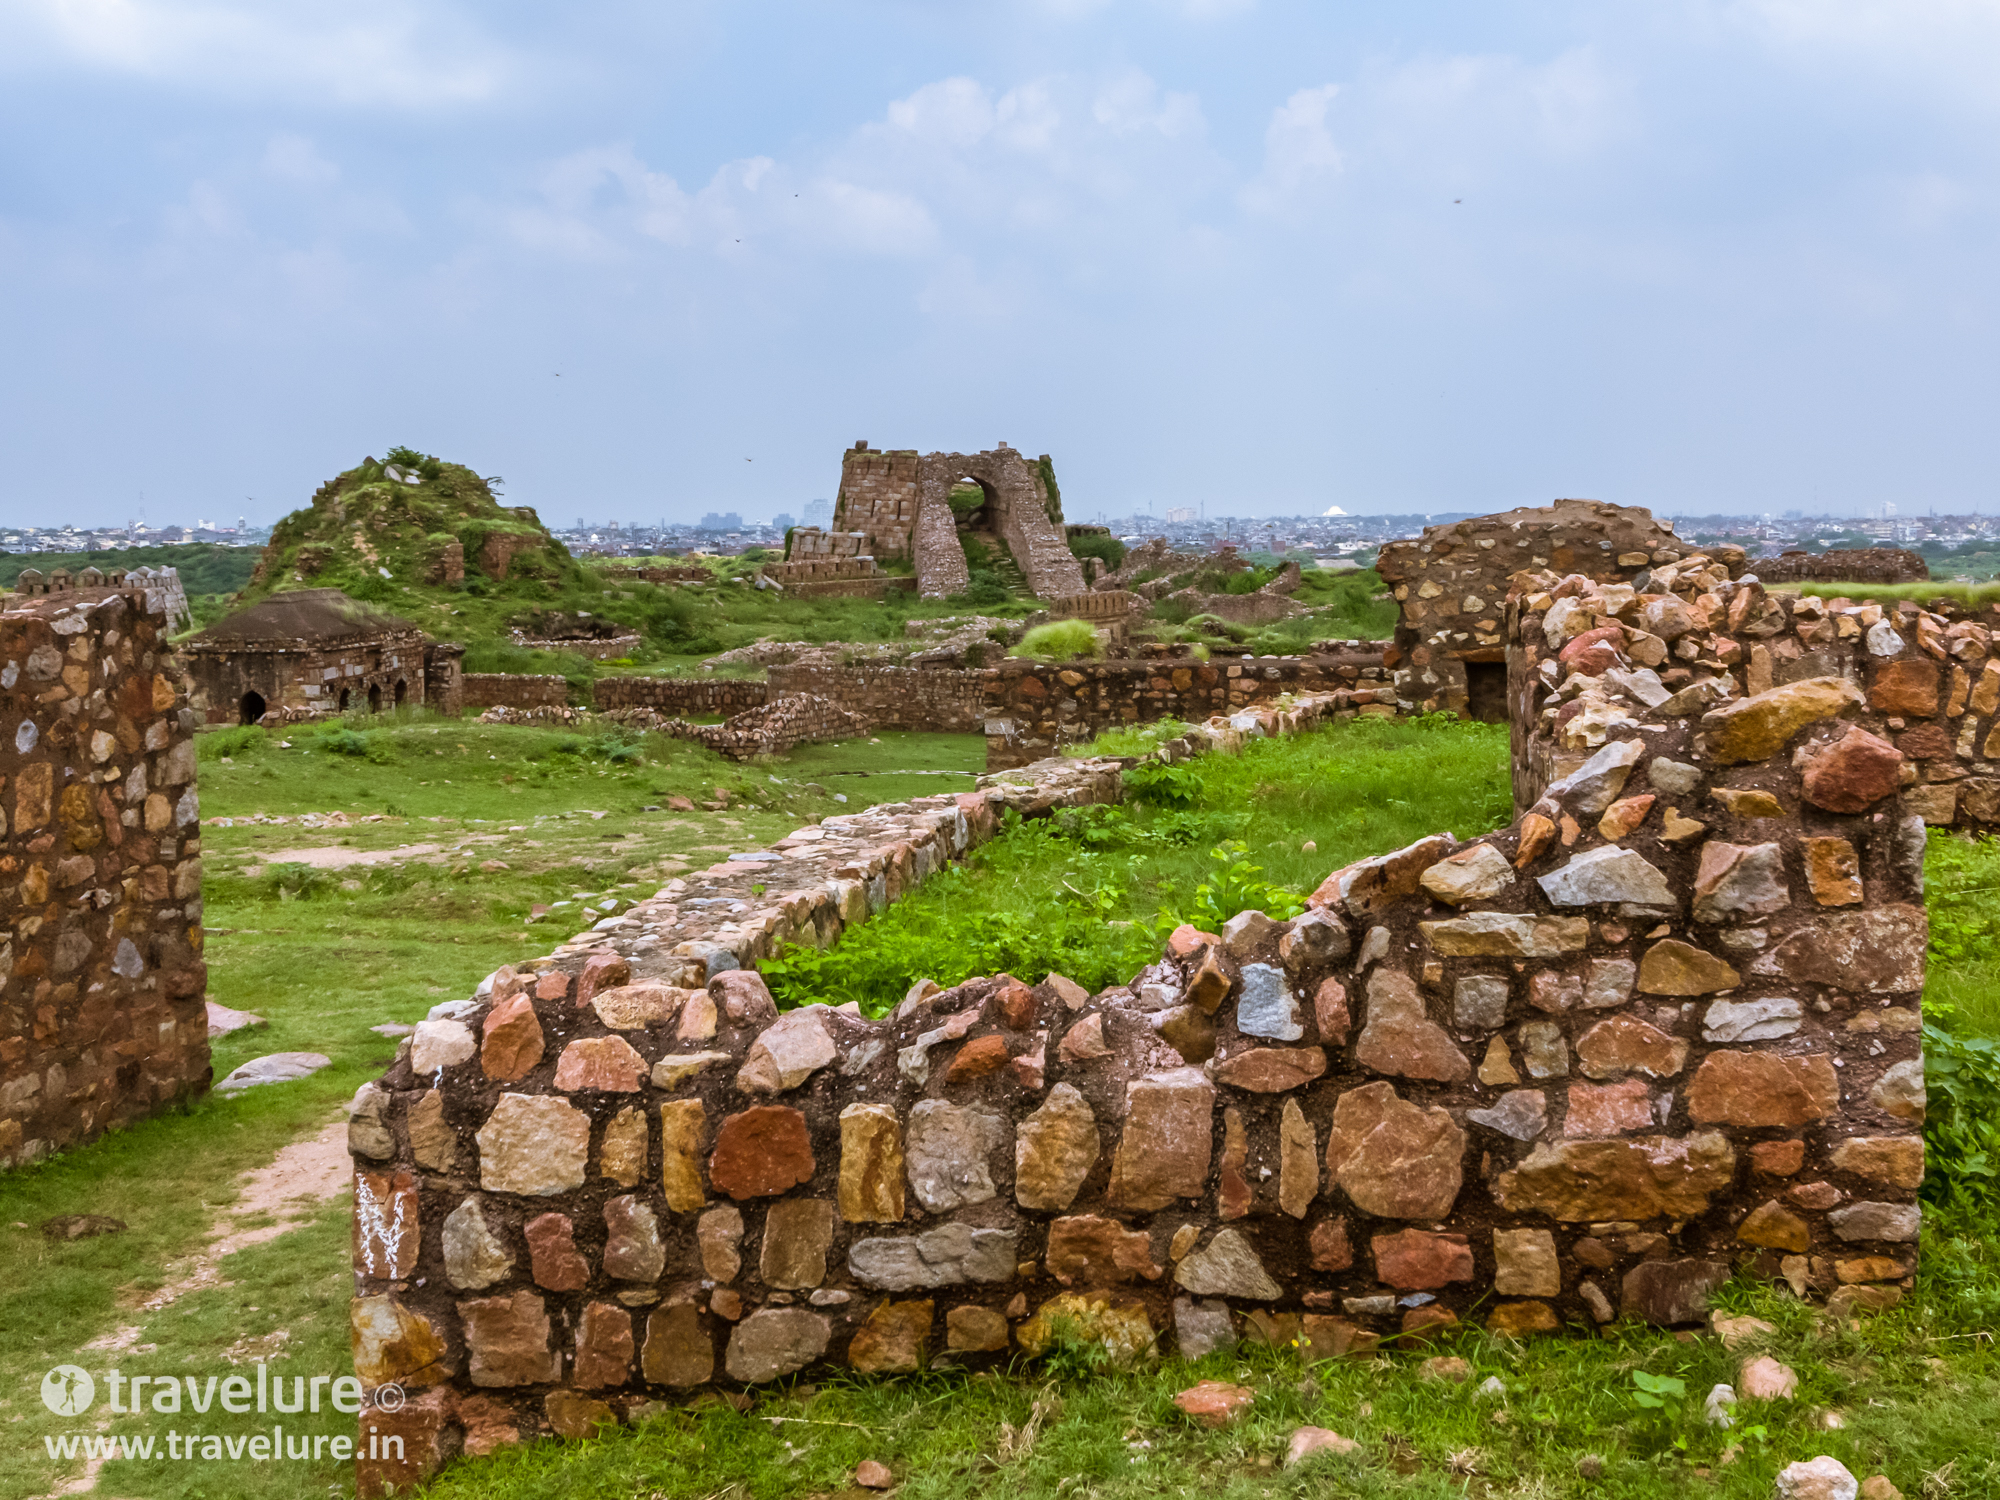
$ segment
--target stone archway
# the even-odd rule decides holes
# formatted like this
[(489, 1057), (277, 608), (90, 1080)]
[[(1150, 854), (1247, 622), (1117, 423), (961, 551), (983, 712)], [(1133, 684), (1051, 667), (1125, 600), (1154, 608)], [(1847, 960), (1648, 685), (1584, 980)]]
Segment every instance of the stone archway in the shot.
[(267, 709), (267, 704), (262, 695), (253, 690), (245, 693), (240, 700), (239, 709), (240, 715), (239, 722), (244, 726), (260, 723)]
[(368, 711), (371, 715), (380, 714), (382, 705), (382, 690), (380, 684), (371, 684), (367, 689)]
[(986, 520), (1014, 558), (1030, 588), (1038, 597), (1051, 599), (1086, 592), (1082, 566), (1069, 550), (1056, 499), (1051, 495), (1039, 465), (1005, 444), (976, 454), (926, 453), (920, 463), (918, 504), (912, 545), (921, 595), (938, 598), (965, 590), (970, 576), (949, 503), (950, 491), (963, 480), (972, 480), (984, 491)]
[(394, 707), (400, 708), (405, 704), (407, 696), (408, 686), (407, 680), (399, 678), (394, 685), (393, 696)]

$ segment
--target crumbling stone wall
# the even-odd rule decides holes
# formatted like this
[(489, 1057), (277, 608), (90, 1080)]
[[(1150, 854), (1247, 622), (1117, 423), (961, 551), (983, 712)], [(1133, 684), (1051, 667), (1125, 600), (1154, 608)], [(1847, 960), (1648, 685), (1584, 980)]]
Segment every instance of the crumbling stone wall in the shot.
[(1800, 550), (1784, 552), (1773, 558), (1756, 558), (1748, 566), (1764, 583), (1827, 582), (1886, 584), (1929, 581), (1928, 563), (1918, 552), (1897, 548), (1867, 548), (1863, 549), (1831, 549), (1816, 555)]
[[(1472, 703), (1480, 674), (1467, 672), (1469, 664), (1492, 667), (1486, 676), (1498, 687), (1505, 658), (1504, 607), (1515, 574), (1545, 569), (1607, 581), (1633, 581), (1654, 563), (1673, 563), (1691, 550), (1647, 510), (1584, 500), (1560, 500), (1547, 507), (1526, 508), (1426, 528), (1418, 541), (1392, 543), (1382, 548), (1376, 566), (1400, 606), (1392, 660), (1405, 709), (1499, 718), (1489, 702)], [(1726, 547), (1708, 555), (1740, 571), (1742, 549)]]
[(1356, 641), (1332, 653), (1302, 657), (1247, 657), (1206, 662), (1138, 660), (1062, 663), (1011, 660), (981, 672), (988, 772), (1022, 766), (1090, 740), (1104, 730), (1172, 718), (1194, 722), (1302, 693), (1330, 695), (1333, 710), (1379, 716), (1396, 716), (1395, 690), (1382, 663), (1381, 647)]
[[(1922, 623), (1885, 615), (1856, 640), (1748, 584), (1715, 616), (1708, 560), (1689, 558), (1650, 595), (1541, 571), (1506, 618), (1525, 720), (1577, 763), (1508, 828), (1465, 842), (1444, 833), (1331, 873), (1292, 922), (1246, 912), (1217, 934), (1178, 930), (1160, 963), (1095, 996), (1060, 975), (988, 978), (906, 997), (886, 1021), (815, 1005), (780, 1017), (750, 963), (784, 941), (825, 941), (851, 918), (958, 846), (1010, 795), (1046, 806), (1099, 767), (1059, 762), (1021, 781), (802, 829), (743, 874), (772, 893), (740, 920), (680, 881), (624, 922), (492, 979), (421, 1026), (396, 1066), (357, 1100), (354, 1344), (363, 1382), (400, 1381), (416, 1399), (370, 1425), (407, 1436), (403, 1466), (363, 1465), (364, 1495), (442, 1460), (548, 1431), (573, 1435), (715, 1381), (755, 1385), (828, 1363), (866, 1372), (913, 1370), (937, 1350), (972, 1364), (1045, 1348), (1057, 1318), (1126, 1352), (1166, 1343), (1195, 1354), (1247, 1337), (1305, 1344), (1314, 1357), (1363, 1355), (1385, 1334), (1417, 1335), (1469, 1319), (1518, 1335), (1629, 1318), (1690, 1323), (1739, 1264), (1850, 1314), (1895, 1304), (1914, 1266), (1922, 1159), (1923, 818), (1908, 807), (1891, 717), (1855, 682), (1922, 653)], [(1749, 625), (1825, 653), (1834, 670), (1755, 690), (1724, 645)], [(1638, 634), (1673, 640), (1690, 679), (1677, 691), (1627, 653)], [(709, 935), (675, 941), (690, 908)]]
[(16, 578), (13, 592), (20, 597), (38, 597), (78, 590), (94, 591), (107, 588), (141, 594), (146, 611), (160, 616), (168, 634), (185, 630), (191, 624), (191, 612), (176, 567), (169, 566), (100, 570), (91, 565), (72, 573), (60, 567), (45, 575), (37, 568), (25, 568)]
[(522, 708), (564, 705), (568, 700), (568, 683), (562, 676), (553, 674), (524, 674), (475, 673), (461, 675), (461, 701), (464, 707), (481, 709), (499, 706)]
[(770, 695), (769, 685), (760, 681), (722, 677), (680, 678), (653, 676), (621, 676), (598, 679), (593, 685), (593, 703), (601, 712), (645, 708), (672, 714), (731, 715), (766, 704)]
[(717, 725), (696, 724), (643, 709), (621, 710), (610, 716), (624, 723), (649, 728), (673, 737), (695, 741), (731, 759), (741, 761), (785, 753), (799, 745), (862, 736), (872, 731), (869, 722), (830, 700), (807, 694), (775, 697), (765, 704), (736, 714)]
[(831, 700), (880, 729), (915, 730), (945, 733), (978, 733), (982, 727), (984, 694), (980, 672), (934, 667), (792, 664), (772, 666), (767, 673), (772, 697), (806, 693)]
[(144, 586), (126, 592), (99, 588), (22, 599), (0, 617), (0, 901), (7, 929), (0, 937), (0, 1167), (37, 1160), (208, 1086), (210, 1074), (201, 950), (200, 832), (193, 733), (197, 720), (169, 655), (166, 614), (148, 608)]
[[(985, 493), (988, 523), (1005, 544), (1035, 595), (1046, 598), (1083, 593), (1086, 586), (1081, 566), (1067, 547), (1058, 498), (1051, 493), (1044, 471), (1048, 459), (1030, 460), (1006, 444), (977, 454), (933, 453), (920, 456), (913, 450), (875, 451), (864, 440), (845, 453), (833, 531), (861, 533), (868, 538), (867, 554), (880, 558), (910, 556), (915, 560), (919, 592), (925, 597), (946, 597), (964, 591), (970, 576), (949, 502), (950, 491), (961, 479), (972, 478)], [(821, 540), (800, 541), (805, 528), (793, 535), (793, 556), (807, 555)]]

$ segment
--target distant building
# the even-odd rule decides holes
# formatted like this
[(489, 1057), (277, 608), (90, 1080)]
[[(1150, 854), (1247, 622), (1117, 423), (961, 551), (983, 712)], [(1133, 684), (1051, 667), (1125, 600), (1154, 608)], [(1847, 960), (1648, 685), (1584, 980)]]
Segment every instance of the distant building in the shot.
[(699, 523), (699, 529), (724, 532), (741, 530), (743, 525), (740, 515), (734, 512), (722, 513), (709, 512), (705, 514)]
[(809, 527), (818, 527), (824, 530), (830, 528), (833, 514), (833, 502), (828, 499), (813, 499), (803, 505), (803, 520), (797, 524)]
[(363, 708), (371, 712), (423, 703), (448, 714), (458, 711), (462, 693), (462, 644), (434, 642), (415, 624), (334, 589), (306, 589), (277, 594), (229, 616), (182, 643), (180, 649), (210, 723), (282, 722), (320, 717)]
[(797, 521), (790, 513), (781, 511), (771, 518), (770, 528), (781, 532), (797, 525)]

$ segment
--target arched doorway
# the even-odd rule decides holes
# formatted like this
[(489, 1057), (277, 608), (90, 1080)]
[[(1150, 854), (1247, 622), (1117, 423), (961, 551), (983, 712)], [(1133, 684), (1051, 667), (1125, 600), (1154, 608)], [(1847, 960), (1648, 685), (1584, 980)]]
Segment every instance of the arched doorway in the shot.
[(368, 689), (368, 710), (371, 715), (381, 713), (382, 693), (380, 684), (371, 684)]
[(240, 724), (248, 726), (260, 722), (267, 709), (266, 700), (254, 690), (245, 693), (240, 701)]
[(340, 692), (338, 702), (338, 711), (344, 714), (349, 710), (351, 697), (350, 689), (343, 688)]
[(393, 700), (396, 707), (400, 708), (405, 704), (408, 685), (406, 679), (398, 679), (394, 686)]

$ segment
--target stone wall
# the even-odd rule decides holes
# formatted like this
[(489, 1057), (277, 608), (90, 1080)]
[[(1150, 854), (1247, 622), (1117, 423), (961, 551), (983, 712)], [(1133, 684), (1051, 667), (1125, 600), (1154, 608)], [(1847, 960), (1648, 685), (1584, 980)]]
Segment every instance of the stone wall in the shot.
[(647, 708), (671, 714), (730, 715), (764, 705), (772, 694), (768, 685), (760, 681), (721, 677), (687, 678), (649, 676), (617, 676), (598, 679), (593, 686), (593, 704), (601, 711)]
[[(1715, 615), (1706, 559), (1644, 596), (1537, 569), (1506, 618), (1522, 718), (1560, 775), (1509, 828), (1464, 843), (1445, 833), (1330, 873), (1294, 921), (1245, 912), (1217, 934), (1180, 929), (1159, 964), (1095, 996), (1060, 975), (985, 978), (910, 994), (884, 1021), (816, 1005), (779, 1017), (751, 964), (785, 942), (823, 943), (990, 829), (997, 809), (1117, 796), (1116, 763), (1049, 762), (960, 797), (928, 798), (802, 829), (762, 856), (736, 857), (436, 1012), (356, 1105), (355, 1363), (367, 1386), (398, 1380), (414, 1399), (368, 1424), (407, 1438), (402, 1465), (363, 1465), (363, 1495), (469, 1452), (551, 1431), (573, 1436), (713, 1383), (757, 1384), (826, 1365), (873, 1373), (915, 1370), (939, 1352), (975, 1366), (1045, 1349), (1058, 1321), (1127, 1355), (1159, 1344), (1193, 1355), (1251, 1337), (1334, 1358), (1470, 1320), (1515, 1336), (1636, 1319), (1690, 1324), (1739, 1267), (1849, 1315), (1894, 1305), (1914, 1268), (1922, 1168), (1923, 817), (1912, 809), (1883, 681), (1927, 653), (1923, 619), (1883, 616), (1855, 637), (1747, 584)], [(1728, 645), (1750, 630), (1823, 653), (1833, 670), (1756, 690)], [(1628, 653), (1640, 636), (1671, 640), (1689, 678), (1676, 690)], [(1298, 714), (1250, 710), (1244, 728), (1283, 732), (1325, 711), (1314, 699)]]
[[(1647, 510), (1584, 500), (1561, 500), (1549, 505), (1428, 527), (1417, 541), (1392, 543), (1382, 548), (1376, 567), (1398, 601), (1400, 617), (1393, 648), (1399, 695), (1406, 709), (1501, 717), (1479, 694), (1480, 674), (1466, 671), (1474, 663), (1496, 669), (1485, 675), (1497, 690), (1505, 657), (1504, 604), (1516, 573), (1550, 569), (1561, 575), (1575, 573), (1600, 581), (1632, 581), (1654, 564), (1675, 562), (1691, 550)], [(1740, 571), (1744, 554), (1740, 548), (1723, 548), (1709, 555)]]
[(1827, 582), (1847, 582), (1881, 584), (1928, 581), (1930, 577), (1927, 561), (1915, 551), (1897, 548), (1870, 548), (1862, 549), (1831, 549), (1816, 556), (1802, 550), (1785, 552), (1773, 558), (1757, 558), (1748, 567), (1764, 583)]
[(759, 569), (762, 574), (784, 584), (811, 579), (871, 578), (877, 575), (876, 560), (853, 545), (844, 550), (832, 544), (845, 542), (852, 545), (866, 540), (858, 534), (826, 534), (813, 527), (793, 531), (790, 560), (782, 563), (766, 563)]
[(475, 673), (462, 675), (460, 692), (462, 707), (480, 709), (499, 706), (523, 708), (564, 705), (568, 700), (568, 684), (562, 676), (551, 674), (522, 674)]
[(511, 643), (519, 648), (571, 654), (598, 661), (606, 661), (629, 657), (643, 646), (643, 637), (636, 633), (598, 637), (590, 636), (575, 636), (536, 638), (518, 632), (511, 634)]
[(0, 938), (0, 1167), (25, 1162), (82, 1142), (207, 1086), (210, 1074), (201, 954), (200, 839), (193, 732), (197, 721), (164, 640), (168, 617), (147, 607), (146, 589), (100, 589), (18, 600), (0, 619), (0, 895), (7, 931)]
[(1105, 730), (1172, 718), (1194, 722), (1301, 693), (1336, 695), (1336, 709), (1393, 717), (1396, 696), (1377, 647), (1357, 641), (1333, 655), (1166, 661), (1135, 660), (1059, 663), (1014, 660), (980, 673), (989, 772), (1021, 766), (1092, 739)]
[(731, 759), (741, 761), (783, 754), (802, 744), (859, 737), (870, 732), (871, 724), (828, 699), (807, 694), (774, 697), (767, 703), (732, 716), (720, 724), (704, 725), (664, 717), (647, 709), (622, 710), (610, 716), (621, 722), (651, 729), (678, 738), (696, 741)]
[(797, 664), (770, 667), (768, 674), (771, 696), (809, 694), (831, 700), (880, 729), (978, 734), (983, 724), (984, 691), (980, 672), (946, 668), (857, 665), (823, 666)]
[[(830, 532), (858, 534), (867, 538), (867, 546), (858, 549), (878, 558), (909, 557), (917, 521), (920, 460), (915, 450), (872, 451), (864, 440), (843, 455), (841, 474)], [(802, 528), (794, 532), (794, 547), (799, 546), (800, 533), (814, 528)], [(840, 556), (836, 544), (828, 549)]]

